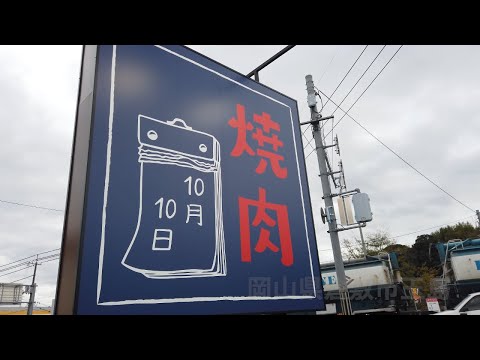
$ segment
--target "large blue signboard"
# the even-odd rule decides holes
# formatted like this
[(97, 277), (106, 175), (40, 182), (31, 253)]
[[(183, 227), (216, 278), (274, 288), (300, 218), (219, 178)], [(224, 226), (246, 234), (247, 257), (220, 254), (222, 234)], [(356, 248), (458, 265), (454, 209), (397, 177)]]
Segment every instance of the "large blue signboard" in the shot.
[(179, 46), (122, 46), (98, 46), (84, 209), (74, 314), (214, 314), (299, 311), (324, 308), (322, 288), (296, 101), (219, 64), (187, 48)]

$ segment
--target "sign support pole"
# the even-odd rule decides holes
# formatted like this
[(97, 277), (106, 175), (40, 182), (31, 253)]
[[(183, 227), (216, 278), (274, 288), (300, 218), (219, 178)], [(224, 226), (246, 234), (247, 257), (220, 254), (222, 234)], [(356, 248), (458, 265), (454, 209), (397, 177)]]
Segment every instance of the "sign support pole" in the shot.
[(84, 45), (82, 55), (82, 61), (78, 94), (75, 126), (68, 188), (59, 268), (56, 294), (55, 313), (61, 315), (70, 315), (75, 314), (74, 310), (78, 276), (78, 270), (80, 255), (80, 243), (83, 219), (87, 176), (88, 153), (90, 142), (90, 129), (92, 122), (92, 118), (94, 99), (93, 95), (96, 69), (97, 45)]

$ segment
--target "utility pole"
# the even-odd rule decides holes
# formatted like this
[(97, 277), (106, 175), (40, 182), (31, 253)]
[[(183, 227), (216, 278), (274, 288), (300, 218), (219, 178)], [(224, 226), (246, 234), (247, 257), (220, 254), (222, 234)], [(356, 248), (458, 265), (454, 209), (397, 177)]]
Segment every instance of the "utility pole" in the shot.
[(317, 157), (318, 161), (326, 211), (330, 216), (328, 223), (335, 265), (341, 305), (342, 314), (347, 315), (352, 315), (351, 304), (347, 286), (346, 278), (339, 240), (335, 215), (329, 178), (330, 173), (328, 172), (326, 163), (327, 159), (319, 125), (321, 116), (318, 112), (316, 104), (317, 103), (312, 75), (307, 75), (306, 80), (308, 99), (308, 103), (311, 113), (311, 122), (316, 148)]
[(34, 269), (34, 272), (32, 280), (32, 284), (30, 288), (30, 296), (28, 306), (27, 315), (33, 315), (33, 310), (35, 295), (36, 286), (35, 281), (37, 268), (38, 262), (38, 254), (36, 257)]
[(480, 210), (476, 210), (476, 214), (478, 219), (479, 224), (478, 225), (479, 229), (480, 227)]

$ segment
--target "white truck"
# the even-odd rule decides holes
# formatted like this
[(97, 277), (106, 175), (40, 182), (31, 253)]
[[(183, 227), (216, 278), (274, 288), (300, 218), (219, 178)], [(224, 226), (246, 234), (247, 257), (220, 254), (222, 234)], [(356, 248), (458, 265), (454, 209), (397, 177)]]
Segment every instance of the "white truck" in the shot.
[[(408, 289), (404, 288), (402, 279), (400, 274), (398, 261), (395, 253), (385, 253), (378, 256), (368, 256), (364, 259), (357, 259), (344, 262), (345, 271), (352, 308), (354, 314), (381, 313), (398, 313), (409, 309), (413, 303), (411, 294)], [(327, 306), (327, 310), (323, 312), (320, 311), (316, 313), (320, 315), (340, 313), (340, 302), (335, 267), (333, 263), (321, 264), (322, 281), (324, 290), (325, 302)]]
[(442, 305), (448, 309), (452, 309), (471, 293), (480, 292), (480, 239), (469, 239), (463, 240), (455, 239), (450, 240), (446, 243), (437, 243), (436, 246), (443, 271), (440, 292), (442, 295)]

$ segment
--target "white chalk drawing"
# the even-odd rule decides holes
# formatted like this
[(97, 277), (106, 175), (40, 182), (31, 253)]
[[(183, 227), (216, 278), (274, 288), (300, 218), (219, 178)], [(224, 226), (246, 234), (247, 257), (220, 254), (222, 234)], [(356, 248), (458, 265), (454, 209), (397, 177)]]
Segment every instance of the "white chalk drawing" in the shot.
[[(152, 246), (152, 251), (166, 251), (171, 250), (172, 234), (172, 230), (170, 229), (155, 229), (155, 231)], [(165, 236), (159, 236), (159, 232), (161, 234), (168, 234)]]
[(188, 204), (187, 207), (188, 211), (187, 216), (185, 223), (189, 223), (190, 218), (193, 217), (198, 217), (198, 225), (201, 226), (202, 226), (202, 205), (196, 204)]
[[(310, 273), (314, 292), (313, 296), (309, 295), (252, 296), (248, 295), (242, 296), (229, 294), (227, 288), (223, 296), (216, 296), (200, 295), (188, 297), (145, 298), (140, 295), (134, 295), (121, 299), (102, 301), (101, 299), (104, 271), (105, 242), (107, 241), (106, 226), (108, 219), (108, 195), (111, 178), (110, 173), (112, 150), (113, 129), (115, 125), (114, 117), (115, 103), (115, 86), (117, 59), (117, 45), (113, 45), (111, 75), (110, 101), (106, 166), (106, 174), (105, 178), (102, 220), (102, 229), (99, 256), (97, 292), (97, 304), (103, 306), (116, 306), (140, 304), (157, 304), (232, 301), (250, 301), (300, 299), (311, 299), (316, 298), (317, 294), (314, 278), (313, 262), (307, 223), (307, 213), (300, 174), (299, 154), (297, 148), (295, 136), (298, 130), (294, 123), (291, 107), (284, 103), (252, 88), (191, 59), (160, 45), (155, 45), (158, 51), (162, 51), (191, 64), (246, 90), (278, 104), (288, 109), (289, 111), (295, 154), (296, 171), (302, 205), (302, 213), (304, 220), (305, 239), (308, 249)], [(168, 229), (158, 229), (157, 236), (168, 238)], [(153, 131), (147, 134), (148, 139), (154, 141), (158, 139), (158, 134)], [(205, 144), (200, 144), (198, 148), (203, 154), (208, 150)], [(154, 246), (162, 247), (161, 242)], [(223, 258), (225, 258), (225, 249), (223, 248)], [(223, 234), (223, 222), (221, 230)]]
[[(223, 276), (227, 275), (223, 226), (221, 170), (220, 163), (220, 147), (216, 138), (209, 134), (195, 130), (186, 124), (184, 120), (177, 118), (171, 121), (162, 121), (143, 115), (138, 115), (138, 130), (140, 174), (139, 192), (140, 196), (137, 226), (130, 244), (122, 260), (122, 265), (151, 279), (171, 279), (216, 276)], [(155, 175), (160, 180), (159, 174), (170, 175), (177, 166), (212, 176), (214, 215), (213, 233), (201, 237), (201, 241), (213, 242), (215, 250), (209, 267), (201, 268), (185, 268), (185, 258), (194, 257), (191, 250), (203, 245), (194, 233), (177, 235), (175, 229), (157, 228), (158, 224), (164, 226), (186, 209), (186, 224), (194, 224), (203, 227), (203, 212), (202, 205), (189, 203), (182, 207), (175, 199), (163, 196), (156, 200), (149, 199), (153, 189), (146, 189), (144, 177)], [(188, 198), (201, 198), (205, 191), (205, 181), (200, 177), (190, 175), (185, 178), (182, 185)], [(182, 146), (168, 141), (170, 136), (174, 134), (181, 138), (186, 132), (195, 133), (194, 138), (203, 140), (198, 146), (190, 144)], [(168, 193), (169, 187), (160, 182), (153, 190)], [(178, 261), (180, 268), (173, 268), (170, 263), (167, 269), (162, 269), (165, 261)], [(148, 256), (153, 257), (155, 261), (141, 261)], [(132, 256), (135, 246), (140, 255)], [(147, 215), (154, 210), (156, 216)], [(182, 248), (178, 250), (180, 241)], [(188, 244), (188, 252), (184, 251)], [(173, 184), (177, 189), (179, 184)]]

